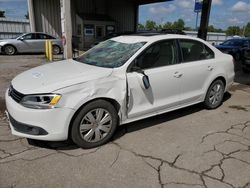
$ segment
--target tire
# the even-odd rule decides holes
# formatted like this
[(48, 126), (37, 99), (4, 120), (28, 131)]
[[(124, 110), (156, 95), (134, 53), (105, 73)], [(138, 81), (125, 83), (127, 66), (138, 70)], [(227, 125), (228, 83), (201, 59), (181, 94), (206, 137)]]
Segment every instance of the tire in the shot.
[(103, 145), (109, 141), (113, 135), (116, 129), (118, 122), (118, 114), (116, 110), (112, 104), (104, 100), (97, 100), (89, 103), (81, 109), (74, 119), (72, 123), (71, 132), (71, 137), (72, 141), (80, 147), (86, 149), (92, 148)]
[(57, 55), (60, 54), (61, 50), (59, 46), (55, 45), (53, 45), (53, 50), (52, 48), (53, 52), (53, 55)]
[(235, 61), (239, 61), (241, 57), (240, 54), (241, 53), (236, 53), (234, 56)]
[(225, 85), (222, 80), (215, 80), (210, 86), (207, 92), (205, 99), (204, 104), (207, 109), (215, 109), (221, 105), (223, 101), (224, 93), (225, 89)]
[(247, 74), (249, 74), (250, 72), (248, 69), (244, 68), (242, 68), (242, 71)]
[(15, 55), (17, 51), (15, 47), (11, 45), (6, 45), (5, 47), (4, 45), (4, 50), (3, 50), (6, 55)]

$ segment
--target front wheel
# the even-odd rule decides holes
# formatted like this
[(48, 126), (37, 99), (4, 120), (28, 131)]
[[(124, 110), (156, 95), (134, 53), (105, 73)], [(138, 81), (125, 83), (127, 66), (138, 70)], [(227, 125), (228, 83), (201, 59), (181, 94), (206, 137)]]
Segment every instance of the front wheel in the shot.
[(12, 55), (16, 54), (16, 50), (14, 46), (10, 45), (6, 45), (4, 48), (4, 53), (7, 55)]
[(212, 83), (207, 92), (206, 97), (204, 103), (205, 107), (209, 109), (214, 109), (218, 107), (222, 104), (225, 89), (225, 85), (222, 80), (217, 80)]
[(82, 108), (73, 121), (71, 131), (71, 138), (75, 144), (82, 148), (86, 149), (96, 147), (104, 144), (108, 142), (113, 135), (116, 129), (118, 122), (118, 116), (116, 110), (112, 104), (104, 100), (97, 100), (92, 102), (91, 102)]

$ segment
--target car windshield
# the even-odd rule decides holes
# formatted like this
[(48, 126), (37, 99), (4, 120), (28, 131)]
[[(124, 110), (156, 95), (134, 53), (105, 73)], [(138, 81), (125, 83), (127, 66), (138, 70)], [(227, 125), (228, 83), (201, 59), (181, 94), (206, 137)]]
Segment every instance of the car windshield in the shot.
[(112, 40), (107, 40), (103, 42), (92, 48), (85, 53), (81, 56), (76, 58), (75, 60), (79, 62), (88, 64), (101, 67), (112, 68), (120, 67), (142, 47), (146, 42), (129, 43), (125, 43), (119, 42)]
[(228, 40), (223, 43), (222, 44), (222, 45), (227, 46), (241, 46), (243, 43), (243, 41), (239, 40)]

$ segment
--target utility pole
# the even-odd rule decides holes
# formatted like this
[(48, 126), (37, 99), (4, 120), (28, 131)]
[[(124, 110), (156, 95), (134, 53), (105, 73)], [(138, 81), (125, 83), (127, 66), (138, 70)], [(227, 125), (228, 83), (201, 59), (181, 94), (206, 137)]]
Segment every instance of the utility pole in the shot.
[(212, 0), (203, 0), (202, 11), (201, 18), (200, 27), (198, 31), (198, 37), (204, 40), (208, 39), (207, 38), (207, 34), (209, 21), (210, 12), (211, 8)]

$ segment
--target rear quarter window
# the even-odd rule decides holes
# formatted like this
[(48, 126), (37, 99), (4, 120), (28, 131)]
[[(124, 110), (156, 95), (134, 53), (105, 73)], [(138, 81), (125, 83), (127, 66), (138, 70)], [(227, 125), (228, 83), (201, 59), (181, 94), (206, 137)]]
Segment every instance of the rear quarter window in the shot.
[(213, 59), (214, 57), (215, 56), (213, 51), (206, 45), (201, 42), (193, 40), (183, 39), (181, 40), (179, 40), (180, 46), (182, 53), (182, 62), (187, 62), (198, 61), (202, 60)]

